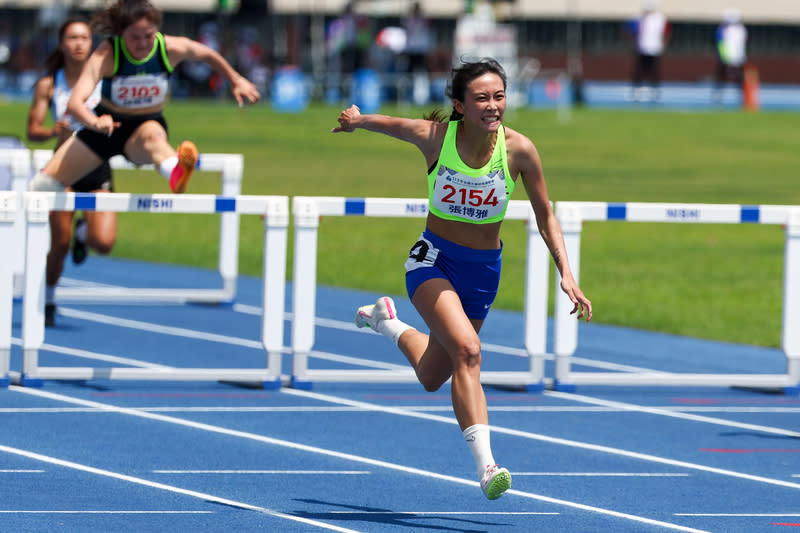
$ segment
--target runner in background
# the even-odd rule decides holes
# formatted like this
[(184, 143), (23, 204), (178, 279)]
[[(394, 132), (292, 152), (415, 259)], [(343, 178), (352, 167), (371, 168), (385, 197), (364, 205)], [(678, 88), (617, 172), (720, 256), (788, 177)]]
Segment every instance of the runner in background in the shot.
[[(162, 18), (162, 13), (146, 0), (120, 0), (92, 18), (92, 28), (97, 34), (110, 35), (90, 56), (75, 86), (67, 107), (70, 114), (85, 127), (59, 147), (44, 169), (33, 177), (31, 190), (62, 190), (115, 155), (121, 154), (136, 165), (152, 164), (167, 179), (173, 193), (184, 193), (197, 161), (198, 153), (194, 143), (185, 140), (176, 150), (168, 143), (167, 124), (162, 113), (167, 103), (170, 76), (176, 66), (185, 60), (203, 61), (222, 74), (230, 84), (233, 96), (240, 106), (258, 101), (260, 94), (253, 84), (234, 70), (218, 52), (190, 38), (162, 34), (158, 31)], [(85, 102), (101, 81), (101, 102), (93, 112), (85, 107)]]
[[(46, 73), (36, 83), (31, 107), (28, 114), (27, 139), (33, 142), (44, 142), (56, 138), (56, 149), (82, 127), (67, 112), (67, 104), (74, 86), (92, 50), (92, 35), (88, 21), (78, 17), (70, 17), (60, 27), (58, 33), (58, 45), (45, 62)], [(117, 213), (88, 211), (76, 220), (74, 234), (72, 228), (74, 212), (66, 211), (52, 211), (49, 216), (51, 243), (46, 266), (45, 325), (51, 327), (55, 325), (56, 308), (54, 299), (55, 289), (63, 270), (65, 259), (69, 252), (72, 240), (72, 259), (75, 264), (81, 264), (87, 257), (89, 247), (102, 254), (110, 253), (115, 242), (117, 233)], [(105, 160), (101, 165), (73, 184), (67, 191), (84, 192), (113, 192), (111, 167)], [(99, 83), (84, 104), (92, 110), (100, 101)], [(53, 126), (44, 126), (48, 112), (52, 115)]]

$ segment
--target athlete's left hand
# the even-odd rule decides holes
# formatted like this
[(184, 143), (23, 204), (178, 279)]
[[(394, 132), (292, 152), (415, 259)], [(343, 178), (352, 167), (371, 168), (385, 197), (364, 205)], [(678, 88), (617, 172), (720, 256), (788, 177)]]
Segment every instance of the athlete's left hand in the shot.
[(250, 103), (255, 103), (259, 101), (260, 97), (260, 93), (254, 84), (242, 76), (239, 76), (232, 89), (232, 93), (237, 102), (240, 107), (244, 105), (245, 100)]
[(564, 292), (570, 299), (574, 305), (573, 309), (570, 314), (578, 313), (577, 318), (579, 320), (585, 316), (588, 323), (592, 318), (592, 302), (586, 297), (578, 286), (574, 279), (570, 277), (569, 279), (565, 278), (562, 278), (561, 283), (561, 287)]

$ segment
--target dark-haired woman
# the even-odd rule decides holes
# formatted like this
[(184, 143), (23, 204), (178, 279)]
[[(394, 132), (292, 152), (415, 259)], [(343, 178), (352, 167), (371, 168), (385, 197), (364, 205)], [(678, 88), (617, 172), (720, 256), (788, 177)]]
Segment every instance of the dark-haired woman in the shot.
[[(159, 32), (162, 13), (146, 0), (119, 0), (92, 19), (92, 28), (96, 33), (112, 36), (99, 45), (89, 58), (74, 88), (68, 104), (68, 112), (85, 127), (62, 145), (43, 169), (32, 180), (31, 190), (57, 190), (72, 183), (115, 155), (122, 154), (135, 165), (153, 164), (169, 182), (171, 190), (176, 193), (184, 192), (197, 160), (197, 149), (191, 141), (185, 141), (175, 150), (168, 142), (167, 125), (162, 113), (167, 101), (170, 73), (183, 60), (203, 61), (223, 75), (231, 85), (232, 94), (239, 105), (256, 102), (260, 97), (257, 88), (234, 70), (220, 54), (203, 44), (185, 37), (166, 35)], [(101, 102), (93, 111), (86, 109), (84, 102), (101, 81)]]
[[(81, 125), (71, 118), (67, 111), (67, 104), (75, 84), (92, 50), (92, 36), (89, 24), (85, 19), (73, 17), (66, 20), (59, 29), (59, 44), (46, 60), (45, 66), (46, 72), (36, 83), (31, 107), (28, 114), (27, 137), (31, 142), (43, 142), (56, 138), (56, 149), (63, 144)], [(86, 259), (88, 247), (102, 254), (109, 254), (115, 242), (117, 233), (117, 213), (88, 211), (76, 223), (74, 236), (72, 229), (74, 213), (66, 211), (52, 211), (49, 216), (51, 241), (46, 268), (45, 326), (54, 326), (56, 310), (54, 299), (55, 288), (62, 273), (65, 259), (70, 249), (71, 240), (73, 263), (80, 264)], [(108, 192), (113, 190), (110, 165), (105, 161), (67, 189), (76, 192)], [(91, 110), (100, 102), (100, 85), (98, 84), (83, 104)], [(52, 128), (44, 125), (49, 110), (53, 123)]]
[(506, 74), (500, 65), (491, 58), (463, 64), (452, 72), (448, 93), (454, 108), (447, 122), (440, 111), (425, 119), (408, 119), (375, 114), (363, 115), (355, 105), (341, 112), (333, 132), (350, 132), (361, 129), (382, 133), (415, 145), (425, 157), (428, 180), (429, 211), (424, 232), (411, 249), (405, 265), (407, 293), (431, 332), (425, 335), (398, 319), (392, 298), (382, 297), (374, 304), (359, 308), (354, 319), (359, 327), (369, 327), (391, 339), (406, 356), (426, 390), (435, 391), (450, 378), (453, 410), (476, 464), (482, 490), (488, 499), (498, 499), (511, 485), (511, 473), (496, 464), (491, 449), (486, 400), (480, 380), (481, 345), (478, 333), (498, 291), (501, 264), (500, 227), (517, 180), (522, 181), (534, 210), (539, 229), (561, 276), (561, 287), (574, 304), (573, 313), (590, 321), (593, 307), (575, 281), (568, 262), (560, 224), (551, 209), (539, 154), (528, 137), (502, 125), (506, 104)]

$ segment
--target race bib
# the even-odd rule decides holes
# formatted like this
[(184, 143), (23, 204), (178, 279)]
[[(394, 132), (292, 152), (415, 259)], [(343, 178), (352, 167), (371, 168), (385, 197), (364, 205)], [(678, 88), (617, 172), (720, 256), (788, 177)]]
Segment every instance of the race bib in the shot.
[(169, 86), (167, 74), (152, 74), (123, 77), (115, 77), (112, 81), (111, 90), (112, 102), (118, 106), (128, 108), (145, 108), (165, 104)]
[(507, 199), (504, 173), (502, 169), (494, 170), (487, 175), (476, 178), (465, 175), (442, 165), (439, 169), (434, 186), (432, 202), (433, 207), (443, 213), (471, 222), (478, 222), (502, 214), (505, 208)]

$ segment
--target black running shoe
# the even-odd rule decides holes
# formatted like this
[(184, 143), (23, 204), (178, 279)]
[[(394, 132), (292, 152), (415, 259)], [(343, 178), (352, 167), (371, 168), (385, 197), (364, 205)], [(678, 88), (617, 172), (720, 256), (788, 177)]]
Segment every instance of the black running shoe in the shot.
[(72, 259), (74, 264), (79, 265), (83, 263), (86, 259), (88, 254), (86, 243), (78, 238), (78, 229), (86, 225), (86, 220), (83, 218), (78, 218), (75, 224), (75, 228), (73, 233), (72, 252)]
[(55, 323), (56, 305), (52, 303), (47, 303), (45, 306), (45, 327), (54, 327)]

